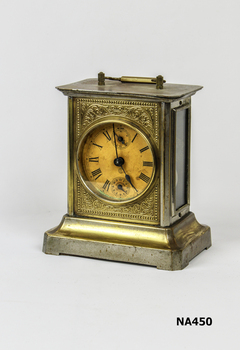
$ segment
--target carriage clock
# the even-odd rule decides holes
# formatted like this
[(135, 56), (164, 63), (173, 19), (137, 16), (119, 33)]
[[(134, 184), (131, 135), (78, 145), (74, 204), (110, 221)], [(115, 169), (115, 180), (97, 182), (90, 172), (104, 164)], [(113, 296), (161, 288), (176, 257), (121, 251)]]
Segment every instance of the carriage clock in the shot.
[(107, 77), (101, 72), (96, 79), (89, 79), (56, 88), (68, 96), (69, 115), (68, 140), (68, 212), (63, 218), (59, 226), (45, 232), (43, 250), (46, 254), (63, 254), (156, 266), (160, 270), (181, 270), (198, 254), (211, 246), (211, 235), (209, 226), (199, 224), (194, 215), (190, 210), (190, 142), (191, 96), (201, 89), (202, 86), (173, 84), (166, 83), (161, 75), (154, 78), (126, 77), (115, 78)]

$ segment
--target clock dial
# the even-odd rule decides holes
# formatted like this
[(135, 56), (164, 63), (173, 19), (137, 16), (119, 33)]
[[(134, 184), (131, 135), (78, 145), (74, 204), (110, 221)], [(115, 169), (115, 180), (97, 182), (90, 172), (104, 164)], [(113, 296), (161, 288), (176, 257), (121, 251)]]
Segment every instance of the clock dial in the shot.
[(153, 152), (151, 145), (142, 132), (127, 124), (113, 122), (102, 124), (89, 131), (80, 146), (78, 152), (78, 166), (83, 180), (88, 188), (94, 193), (104, 199), (117, 202), (133, 200), (143, 194), (149, 187), (153, 180), (155, 169), (155, 164)]

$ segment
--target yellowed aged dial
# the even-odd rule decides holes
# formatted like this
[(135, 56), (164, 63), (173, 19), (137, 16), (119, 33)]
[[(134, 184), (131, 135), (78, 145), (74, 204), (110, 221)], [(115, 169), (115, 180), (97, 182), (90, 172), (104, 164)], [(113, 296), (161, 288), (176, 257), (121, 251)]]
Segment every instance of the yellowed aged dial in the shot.
[(149, 141), (145, 135), (139, 130), (134, 127), (124, 123), (119, 123), (114, 121), (112, 122), (104, 123), (93, 128), (86, 134), (78, 149), (78, 167), (82, 178), (85, 184), (91, 192), (103, 199), (117, 202), (130, 201), (142, 195), (149, 187), (153, 180), (155, 169), (155, 164), (153, 150)]

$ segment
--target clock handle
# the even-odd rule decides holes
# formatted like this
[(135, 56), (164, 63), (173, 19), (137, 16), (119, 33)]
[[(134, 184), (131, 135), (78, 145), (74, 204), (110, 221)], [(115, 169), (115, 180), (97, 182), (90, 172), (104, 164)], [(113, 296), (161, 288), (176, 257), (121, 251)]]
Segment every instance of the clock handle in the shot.
[(105, 77), (105, 74), (102, 72), (101, 71), (98, 75), (98, 85), (105, 85), (105, 79), (111, 80), (115, 80), (119, 81), (123, 83), (147, 83), (156, 84), (156, 88), (159, 89), (163, 89), (163, 83), (167, 82), (164, 80), (162, 75), (158, 75), (156, 78), (142, 77), (137, 77), (123, 76), (119, 78), (109, 77)]

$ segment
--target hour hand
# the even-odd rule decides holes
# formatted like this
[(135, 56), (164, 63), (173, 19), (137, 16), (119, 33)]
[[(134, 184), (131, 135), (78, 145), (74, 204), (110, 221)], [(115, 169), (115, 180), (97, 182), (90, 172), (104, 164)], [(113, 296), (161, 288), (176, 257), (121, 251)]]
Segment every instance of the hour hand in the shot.
[(122, 168), (125, 174), (125, 178), (135, 190), (137, 192), (138, 192), (134, 185), (132, 184), (131, 179), (129, 175), (125, 173), (124, 169)]

